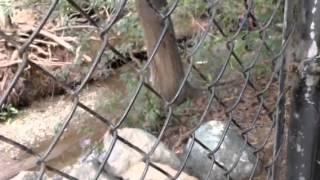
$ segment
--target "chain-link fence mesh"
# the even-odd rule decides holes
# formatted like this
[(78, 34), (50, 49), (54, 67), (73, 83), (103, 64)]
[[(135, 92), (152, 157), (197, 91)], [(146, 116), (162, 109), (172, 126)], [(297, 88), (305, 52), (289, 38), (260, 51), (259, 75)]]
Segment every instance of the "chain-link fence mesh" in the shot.
[[(71, 98), (73, 105), (68, 116), (61, 120), (61, 124), (56, 135), (44, 153), (40, 154), (34, 151), (34, 147), (26, 147), (15, 140), (8, 138), (0, 131), (0, 141), (11, 145), (37, 158), (37, 164), (40, 168), (40, 180), (47, 170), (69, 179), (77, 179), (48, 164), (48, 157), (56, 146), (71, 122), (76, 109), (81, 109), (95, 117), (94, 121), (98, 120), (104, 123), (109, 130), (113, 137), (111, 145), (99, 168), (96, 178), (102, 173), (116, 143), (121, 142), (141, 154), (145, 163), (145, 167), (141, 179), (145, 177), (149, 167), (154, 168), (165, 175), (170, 179), (176, 179), (184, 170), (194, 144), (198, 143), (208, 150), (208, 157), (212, 162), (212, 166), (218, 166), (224, 170), (226, 178), (231, 179), (230, 174), (237, 165), (246, 146), (239, 150), (236, 161), (232, 165), (227, 167), (216, 159), (215, 156), (231, 127), (235, 125), (241, 130), (240, 134), (246, 144), (254, 149), (254, 154), (258, 157), (249, 179), (253, 179), (258, 165), (258, 160), (262, 158), (263, 170), (267, 172), (263, 178), (273, 178), (280, 177), (280, 170), (285, 167), (284, 144), (285, 125), (284, 121), (285, 99), (286, 94), (283, 55), (287, 43), (287, 39), (282, 40), (283, 1), (273, 2), (258, 2), (247, 0), (241, 3), (242, 7), (231, 7), (231, 13), (235, 8), (243, 9), (243, 13), (233, 17), (232, 28), (224, 21), (227, 16), (222, 8), (229, 8), (227, 1), (203, 1), (206, 5), (202, 18), (206, 22), (194, 36), (181, 38), (177, 37), (180, 55), (184, 57), (185, 71), (185, 76), (173, 99), (169, 101), (162, 96), (149, 82), (149, 69), (171, 26), (170, 18), (180, 7), (180, 0), (170, 1), (165, 9), (159, 9), (151, 1), (147, 1), (150, 7), (161, 17), (162, 25), (161, 34), (150, 53), (141, 53), (145, 60), (140, 60), (138, 56), (131, 57), (123, 53), (110, 43), (111, 32), (117, 31), (116, 27), (128, 13), (127, 7), (129, 2), (125, 0), (114, 1), (112, 10), (108, 19), (98, 23), (99, 17), (95, 12), (85, 10), (78, 2), (71, 0), (62, 1), (54, 0), (37, 27), (32, 30), (28, 39), (21, 45), (3, 31), (0, 37), (17, 49), (18, 67), (10, 83), (1, 97), (0, 103), (3, 107), (14, 92), (19, 79), (27, 68), (32, 67), (42, 72), (41, 76), (49, 77), (54, 83), (59, 85)], [(41, 31), (47, 22), (54, 13), (59, 3), (66, 3), (83, 18), (86, 23), (93, 26), (101, 39), (99, 49), (88, 70), (79, 85), (71, 86), (58, 78), (40, 64), (30, 59), (30, 48), (36, 37), (41, 36)], [(105, 54), (113, 54), (117, 61), (123, 64), (130, 62), (135, 64), (135, 70), (132, 74), (138, 77), (135, 86), (130, 94), (130, 100), (123, 112), (115, 121), (106, 118), (80, 101), (79, 95), (86, 86)], [(188, 81), (193, 86), (202, 86), (202, 105), (201, 114), (197, 116), (184, 135), (184, 139), (189, 137), (191, 146), (187, 149), (186, 154), (182, 159), (182, 164), (175, 175), (171, 175), (152, 161), (150, 157), (155, 151), (161, 141), (166, 141), (168, 130), (173, 123), (176, 127), (183, 126), (184, 121), (179, 121), (175, 110), (184, 106), (175, 103)], [(128, 116), (135, 106), (140, 106), (136, 102), (143, 90), (150, 92), (163, 104), (162, 110), (166, 113), (163, 119), (156, 133), (158, 139), (149, 152), (145, 152), (119, 135), (118, 130), (129, 120)], [(224, 121), (226, 125), (217, 147), (207, 147), (195, 136), (195, 132), (203, 123), (214, 119)], [(217, 51), (207, 59), (196, 54), (201, 51), (208, 51), (215, 47), (223, 48), (225, 52)], [(265, 17), (259, 17), (260, 12), (256, 12), (258, 4), (262, 6), (259, 10), (266, 11)], [(203, 84), (192, 83), (193, 77)], [(207, 39), (214, 39), (213, 43), (208, 45)], [(114, 59), (108, 59), (108, 64), (114, 63)], [(172, 27), (176, 28), (175, 20)], [(270, 4), (264, 8), (264, 3)], [(208, 73), (213, 75), (207, 77)]]

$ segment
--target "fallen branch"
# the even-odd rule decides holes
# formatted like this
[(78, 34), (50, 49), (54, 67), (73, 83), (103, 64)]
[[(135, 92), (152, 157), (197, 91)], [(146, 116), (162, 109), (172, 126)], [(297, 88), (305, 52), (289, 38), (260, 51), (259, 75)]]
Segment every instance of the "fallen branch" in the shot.
[[(32, 44), (30, 44), (30, 47), (35, 49), (35, 50), (41, 54), (48, 56), (50, 55), (49, 52), (47, 52), (40, 47), (36, 45)], [(49, 50), (49, 47), (48, 48)]]
[(74, 26), (67, 26), (55, 28), (49, 29), (52, 31), (56, 31), (54, 32), (61, 31), (72, 29), (98, 29), (94, 26), (88, 25), (76, 25)]
[[(59, 45), (66, 49), (73, 54), (75, 49), (73, 45), (67, 42), (68, 41), (75, 42), (73, 43), (78, 43), (77, 38), (68, 36), (64, 37), (59, 37), (51, 32), (44, 30), (40, 30), (39, 34), (50, 40), (35, 39), (30, 47), (36, 50), (36, 52), (49, 57), (48, 59), (42, 58), (33, 53), (29, 54), (30, 61), (40, 65), (56, 66), (60, 66), (72, 63), (68, 62), (52, 62), (55, 61), (59, 61), (59, 59), (52, 57), (53, 53), (50, 47), (55, 47)], [(14, 50), (9, 61), (1, 61), (0, 67), (2, 68), (7, 67), (21, 63), (22, 61), (18, 59), (18, 53), (17, 49), (19, 49), (21, 45), (18, 45), (27, 41), (30, 35), (28, 32), (34, 31), (37, 29), (34, 27), (26, 26), (22, 26), (17, 34), (18, 37), (15, 41), (11, 40), (11, 36), (9, 37), (3, 31), (1, 35), (5, 35), (4, 40), (9, 40), (15, 42), (15, 46), (16, 50)], [(91, 62), (92, 58), (85, 54), (79, 56), (87, 62)], [(37, 43), (45, 45), (47, 49), (43, 49), (40, 45), (36, 45)]]
[[(40, 34), (56, 42), (63, 47), (72, 52), (74, 51), (74, 47), (70, 44), (61, 38), (57, 36), (52, 33), (49, 32), (42, 29), (40, 32)], [(34, 31), (37, 29), (33, 27), (32, 28), (31, 26), (31, 30)]]
[(14, 61), (1, 61), (0, 68), (3, 68), (12, 66), (18, 64), (22, 62), (22, 60), (18, 60)]
[[(60, 59), (55, 58), (52, 58), (52, 61), (49, 61), (47, 61), (47, 58), (42, 58), (33, 53), (30, 53), (28, 56), (29, 60), (32, 61), (32, 60), (36, 62), (41, 62), (45, 62), (49, 64), (49, 63), (53, 63), (51, 62), (53, 61), (58, 61)], [(41, 63), (37, 63), (39, 64)]]
[(0, 89), (1, 91), (4, 90), (5, 85), (8, 77), (8, 73), (3, 73), (3, 77), (1, 82), (0, 83)]
[[(39, 65), (52, 66), (60, 66), (74, 64), (71, 62), (50, 62), (38, 61), (30, 59), (28, 60), (34, 63)], [(4, 68), (12, 66), (18, 64), (22, 63), (22, 60), (17, 60), (13, 61), (0, 61), (1, 62), (0, 64), (0, 68)]]

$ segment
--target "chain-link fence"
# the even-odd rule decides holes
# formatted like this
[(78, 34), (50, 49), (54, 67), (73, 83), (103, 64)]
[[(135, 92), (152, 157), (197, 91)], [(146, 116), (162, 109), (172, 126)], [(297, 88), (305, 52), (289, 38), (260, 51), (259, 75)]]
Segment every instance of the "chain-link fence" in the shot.
[[(149, 68), (154, 68), (155, 58), (167, 44), (163, 44), (173, 28), (177, 28), (174, 20), (172, 24), (170, 18), (179, 9), (181, 2), (178, 0), (169, 2), (167, 6), (159, 8), (157, 1), (137, 0), (137, 2), (148, 3), (148, 7), (143, 7), (154, 12), (160, 19), (162, 29), (155, 34), (160, 35), (157, 40), (151, 43), (154, 48), (142, 53), (144, 60), (139, 59), (137, 55), (133, 57), (125, 54), (110, 42), (111, 31), (118, 31), (114, 28), (128, 13), (127, 7), (129, 2), (125, 0), (114, 1), (112, 11), (108, 19), (98, 23), (94, 12), (85, 10), (80, 4), (72, 0), (67, 0), (62, 3), (67, 3), (85, 19), (88, 23), (94, 27), (100, 38), (100, 48), (80, 84), (72, 87), (59, 79), (36, 61), (29, 60), (30, 47), (56, 9), (60, 1), (54, 0), (37, 27), (33, 29), (29, 38), (21, 45), (1, 30), (1, 38), (17, 49), (18, 67), (10, 83), (1, 97), (0, 104), (4, 106), (14, 91), (18, 81), (28, 66), (40, 71), (65, 91), (71, 98), (73, 105), (68, 116), (62, 122), (56, 135), (44, 153), (40, 154), (34, 151), (34, 147), (27, 147), (12, 139), (0, 132), (0, 141), (11, 145), (37, 158), (37, 164), (40, 168), (40, 180), (48, 170), (67, 179), (77, 179), (57, 168), (48, 164), (48, 157), (56, 146), (71, 122), (76, 109), (82, 109), (107, 126), (113, 138), (107, 154), (103, 159), (95, 179), (103, 172), (116, 143), (122, 142), (143, 156), (145, 166), (140, 179), (144, 179), (149, 169), (154, 168), (170, 179), (177, 179), (186, 167), (185, 167), (194, 145), (199, 144), (208, 151), (207, 155), (212, 167), (217, 166), (224, 170), (224, 176), (228, 179), (236, 179), (230, 175), (241, 160), (242, 154), (246, 147), (251, 147), (257, 159), (249, 178), (253, 180), (261, 160), (264, 174), (261, 178), (278, 179), (282, 177), (283, 169), (286, 165), (285, 158), (285, 98), (287, 90), (285, 85), (284, 60), (283, 56), (288, 40), (282, 38), (283, 31), (282, 27), (284, 2), (280, 0), (276, 2), (270, 2), (245, 0), (240, 7), (232, 7), (242, 9), (243, 13), (233, 17), (232, 26), (226, 25), (225, 19), (227, 15), (223, 8), (228, 8), (228, 1), (203, 1), (206, 5), (202, 18), (206, 23), (200, 24), (197, 33), (190, 37), (177, 38), (176, 45), (183, 59), (185, 74), (172, 98), (168, 100), (159, 89), (149, 83)], [(106, 53), (113, 54), (118, 62), (135, 64), (135, 70), (133, 74), (139, 78), (131, 94), (129, 103), (119, 118), (112, 120), (106, 118), (80, 101), (79, 95), (89, 82), (92, 75)], [(175, 103), (188, 85), (195, 87), (202, 87), (201, 93), (202, 105), (201, 113), (183, 135), (183, 141), (180, 136), (180, 146), (185, 146), (185, 140), (189, 138), (189, 146), (180, 166), (175, 175), (171, 175), (151, 160), (151, 156), (156, 150), (161, 141), (166, 142), (167, 132), (173, 124), (177, 127), (182, 126), (184, 122), (180, 121), (175, 109), (183, 108), (183, 104)], [(161, 125), (156, 133), (157, 139), (149, 152), (145, 152), (118, 134), (119, 129), (128, 121), (128, 116), (134, 107), (139, 105), (136, 101), (142, 93), (142, 89), (146, 89), (150, 93), (154, 94), (163, 106), (164, 118), (159, 119)], [(216, 159), (216, 155), (233, 125), (237, 127), (245, 145), (237, 153), (237, 160), (231, 166), (227, 166)], [(226, 125), (216, 147), (208, 147), (195, 135), (195, 131), (204, 123), (214, 119), (224, 121)], [(215, 51), (215, 55), (208, 58), (197, 56), (198, 51), (209, 50), (215, 47), (223, 48), (225, 52)], [(207, 39), (215, 39), (213, 44), (206, 44)], [(192, 83), (193, 78), (202, 83)], [(261, 5), (261, 12), (257, 12), (258, 5)], [(114, 63), (114, 59), (110, 59), (107, 63)], [(207, 177), (209, 178), (213, 172), (209, 171)], [(148, 18), (138, 17), (142, 21)], [(259, 16), (265, 11), (264, 17)], [(162, 63), (168, 63), (163, 58)], [(263, 4), (268, 3), (268, 8)], [(237, 11), (231, 7), (231, 11)]]

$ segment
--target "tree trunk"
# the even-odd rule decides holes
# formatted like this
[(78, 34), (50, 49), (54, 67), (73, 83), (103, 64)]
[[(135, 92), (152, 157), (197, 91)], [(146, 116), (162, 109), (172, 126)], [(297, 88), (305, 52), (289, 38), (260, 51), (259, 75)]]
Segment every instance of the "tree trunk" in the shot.
[[(151, 78), (152, 86), (168, 101), (172, 100), (179, 88), (181, 84), (184, 77), (184, 72), (183, 67), (176, 42), (176, 39), (172, 23), (170, 17), (169, 19), (170, 25), (164, 38), (150, 66), (151, 72)], [(164, 0), (136, 0), (136, 5), (141, 24), (144, 32), (148, 55), (150, 57), (153, 50), (160, 37), (165, 25), (165, 20), (160, 17), (160, 16), (153, 8), (159, 10), (166, 6), (167, 2)], [(185, 85), (176, 102), (179, 103), (183, 101), (187, 95), (187, 92), (190, 88), (189, 84), (185, 84)], [(149, 2), (153, 4), (151, 8)]]

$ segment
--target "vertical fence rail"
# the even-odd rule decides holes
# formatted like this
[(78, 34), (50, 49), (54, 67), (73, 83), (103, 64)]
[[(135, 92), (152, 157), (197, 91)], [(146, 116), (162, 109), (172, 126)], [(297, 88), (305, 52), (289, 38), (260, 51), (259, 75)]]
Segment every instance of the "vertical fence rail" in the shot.
[(319, 39), (319, 30), (320, 22), (319, 20), (320, 2), (312, 0), (302, 1), (287, 1), (288, 9), (288, 13), (287, 22), (291, 24), (291, 26), (295, 25), (295, 30), (288, 51), (288, 56), (295, 65), (292, 81), (293, 86), (291, 98), (291, 107), (292, 107), (289, 125), (288, 140), (288, 179), (320, 179), (319, 171), (319, 134), (320, 123), (319, 102)]

